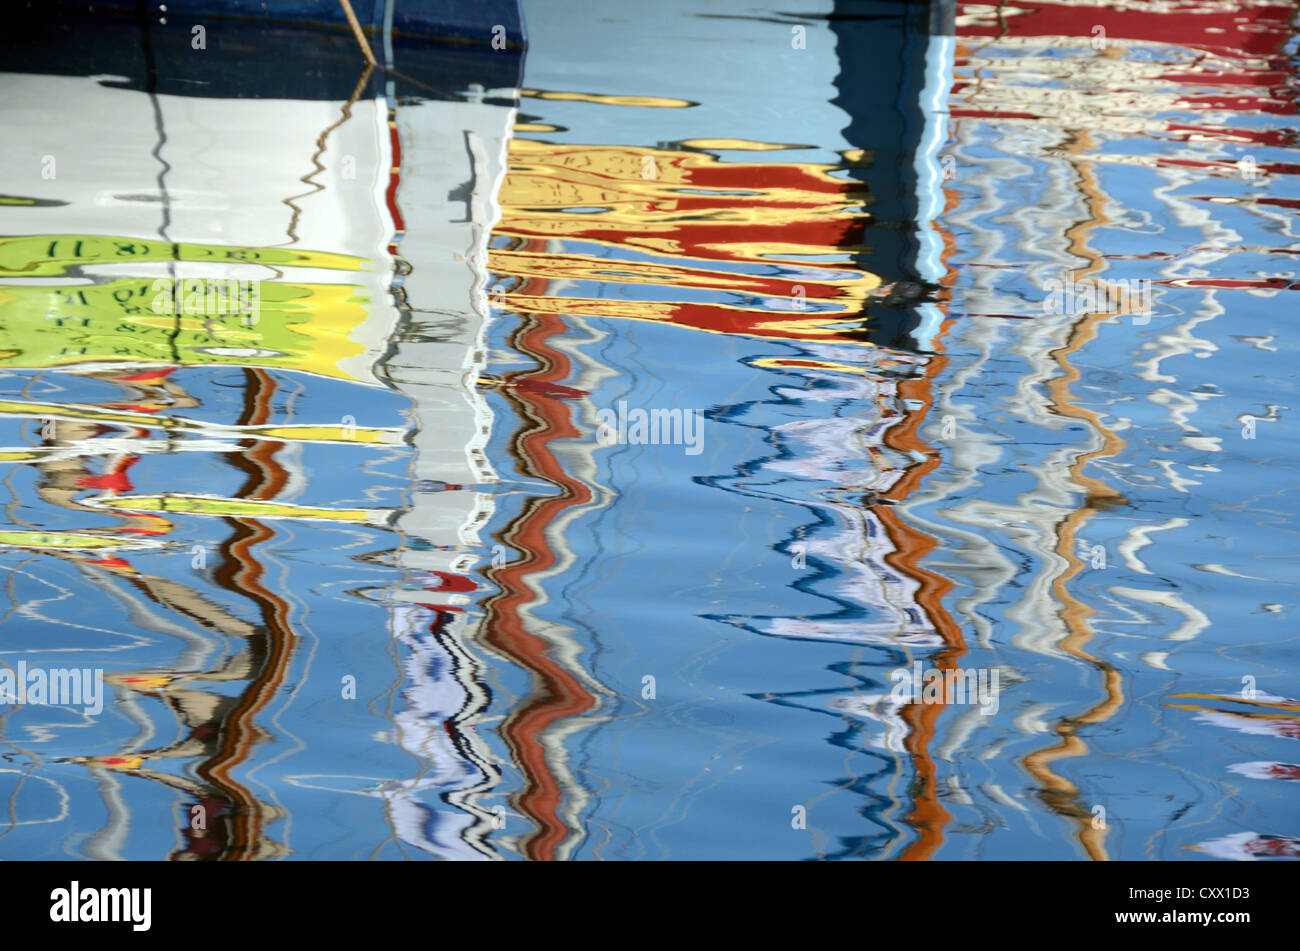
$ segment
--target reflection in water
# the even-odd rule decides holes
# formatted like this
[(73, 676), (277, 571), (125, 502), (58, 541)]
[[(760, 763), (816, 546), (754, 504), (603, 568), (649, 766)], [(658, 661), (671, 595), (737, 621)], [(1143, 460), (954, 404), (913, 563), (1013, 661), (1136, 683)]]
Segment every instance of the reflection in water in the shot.
[[(707, 331), (798, 339), (834, 338), (856, 327), (865, 299), (880, 287), (879, 277), (850, 268), (797, 259), (859, 244), (866, 226), (861, 188), (830, 175), (831, 165), (720, 163), (708, 154), (639, 148), (571, 147), (516, 138), (511, 148), (511, 170), (501, 193), (505, 214), (496, 236), (510, 242), (495, 249), (489, 265), (496, 274), (564, 283), (563, 297), (501, 293), (510, 310), (667, 321)], [(547, 247), (547, 241), (562, 242), (563, 254)]]
[[(1289, 805), (1298, 717), (1287, 631), (1291, 468), (1281, 302), (1293, 285), (1293, 30), (1289, 6), (1203, 3), (1114, 11), (1089, 3), (925, 4), (816, 0), (807, 12), (698, 17), (686, 1), (606, 16), (542, 0), (529, 6), (530, 58), (389, 45), (377, 71), (343, 57), (328, 37), (294, 35), (320, 63), (318, 88), (280, 78), (215, 77), (148, 34), (149, 67), (9, 52), (0, 295), (6, 594), (0, 666), (103, 669), (110, 696), (98, 716), (73, 703), (0, 706), (4, 855), (229, 860), (284, 858), (1285, 858), (1300, 855)], [(704, 419), (699, 453), (671, 438), (598, 439), (602, 411), (617, 406)], [(992, 702), (895, 690), (900, 669), (949, 681), (994, 671)], [(1078, 308), (1048, 304), (1052, 286), (1133, 282), (1143, 293)]]

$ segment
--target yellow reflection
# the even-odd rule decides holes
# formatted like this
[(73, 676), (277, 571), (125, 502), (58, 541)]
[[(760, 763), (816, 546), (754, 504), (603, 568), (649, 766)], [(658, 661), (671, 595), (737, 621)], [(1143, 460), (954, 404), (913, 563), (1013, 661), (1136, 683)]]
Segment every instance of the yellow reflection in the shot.
[(683, 108), (695, 105), (692, 101), (667, 97), (643, 96), (608, 95), (568, 91), (555, 91), (528, 89), (520, 89), (520, 96), (555, 101), (573, 101), (606, 105), (663, 108)]
[(0, 286), (0, 324), (10, 341), (21, 342), (22, 348), (0, 352), (0, 367), (46, 368), (88, 363), (161, 363), (187, 365), (219, 364), (299, 370), (342, 379), (354, 379), (340, 367), (341, 362), (364, 352), (366, 347), (349, 336), (366, 318), (369, 299), (366, 290), (349, 285), (255, 282), (259, 303), (255, 314), (223, 313), (164, 313), (154, 309), (160, 295), (152, 278), (132, 278), (85, 286)]
[(173, 493), (155, 495), (131, 495), (87, 500), (87, 504), (119, 510), (136, 511), (157, 511), (172, 514), (189, 514), (224, 517), (275, 518), (295, 518), (377, 525), (386, 525), (391, 513), (386, 510), (358, 509), (336, 509), (297, 505), (280, 502)]
[(0, 531), (0, 546), (52, 550), (124, 549), (132, 548), (153, 547), (149, 542), (87, 533), (64, 532), (16, 531)]
[[(738, 272), (651, 261), (606, 258), (579, 254), (562, 254), (497, 250), (490, 253), (489, 266), (494, 273), (559, 280), (582, 280), (645, 284), (670, 284), (675, 286), (789, 297), (793, 279), (779, 279)], [(840, 268), (819, 277), (815, 284), (821, 289), (834, 284), (825, 294), (860, 301), (882, 284), (877, 276)], [(807, 297), (807, 285), (814, 282), (806, 279), (802, 285)]]
[(685, 147), (710, 150), (749, 151), (771, 151), (812, 148), (812, 145), (771, 143), (742, 139), (716, 138), (699, 138), (683, 140), (677, 143)]
[(175, 261), (183, 262), (263, 264), (278, 267), (310, 267), (349, 271), (363, 270), (367, 262), (365, 258), (336, 253), (280, 248), (239, 247), (168, 242), (119, 236), (77, 235), (33, 235), (0, 238), (0, 275), (29, 277), (63, 275), (73, 265)]

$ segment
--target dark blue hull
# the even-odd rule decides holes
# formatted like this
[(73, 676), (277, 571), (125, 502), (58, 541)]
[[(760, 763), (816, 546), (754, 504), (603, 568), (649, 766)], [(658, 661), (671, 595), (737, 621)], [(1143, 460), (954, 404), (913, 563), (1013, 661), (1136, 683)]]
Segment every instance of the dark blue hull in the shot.
[[(123, 77), (103, 82), (160, 94), (225, 98), (350, 99), (363, 77), (365, 62), (338, 0), (168, 0), (164, 14), (157, 4), (128, 0), (48, 0), (7, 11), (5, 36), (0, 37), (0, 71)], [(507, 89), (519, 85), (526, 39), (518, 0), (418, 0), (351, 0), (381, 68), (364, 77), (359, 94), (372, 96), (392, 81), (395, 96), (430, 99), (456, 98), (474, 85), (488, 89)]]
[[(340, 0), (171, 0), (165, 3), (136, 0), (34, 0), (16, 15), (53, 19), (72, 17), (123, 17), (203, 23), (213, 19), (236, 19), (263, 24), (278, 23), (307, 27), (348, 27)], [(352, 0), (352, 8), (363, 28), (375, 38), (381, 38), (387, 23), (395, 34), (415, 39), (491, 46), (494, 27), (502, 27), (505, 39), (512, 47), (524, 45), (525, 39), (518, 2), (509, 0)]]

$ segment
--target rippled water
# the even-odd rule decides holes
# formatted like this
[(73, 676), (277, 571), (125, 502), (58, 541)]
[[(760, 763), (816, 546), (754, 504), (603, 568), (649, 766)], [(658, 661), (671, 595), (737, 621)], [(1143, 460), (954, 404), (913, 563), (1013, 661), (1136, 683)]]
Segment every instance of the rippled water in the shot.
[[(337, 95), (292, 100), (206, 93), (88, 73), (7, 69), (0, 216), (0, 452), (6, 492), (0, 558), (6, 573), (0, 660), (7, 669), (103, 671), (105, 704), (23, 702), (0, 707), (0, 855), (9, 858), (253, 859), (576, 858), (1165, 859), (1295, 857), (1300, 663), (1293, 638), (1297, 439), (1287, 423), (1296, 381), (1284, 324), (1296, 279), (1294, 33), (1290, 6), (1192, 1), (1113, 11), (1091, 3), (907, 4), (813, 0), (798, 10), (670, 2), (632, 7), (526, 2), (529, 48), (521, 80), (502, 59), (467, 65), (448, 95), (397, 90), (328, 46)], [(187, 296), (230, 279), (257, 307), (224, 314)], [(971, 691), (926, 691), (930, 671), (958, 673)]]

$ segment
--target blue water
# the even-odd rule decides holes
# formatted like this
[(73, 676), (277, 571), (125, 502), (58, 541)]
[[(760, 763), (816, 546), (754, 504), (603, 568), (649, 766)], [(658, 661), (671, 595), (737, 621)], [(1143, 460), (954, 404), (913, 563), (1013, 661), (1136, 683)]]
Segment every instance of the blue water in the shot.
[[(50, 410), (5, 409), (2, 447), (77, 451), (5, 461), (6, 531), (99, 533), (140, 543), (117, 552), (8, 536), (0, 661), (104, 670), (110, 697), (94, 716), (71, 704), (0, 707), (0, 854), (7, 858), (248, 859), (1175, 859), (1295, 857), (1300, 658), (1293, 633), (1297, 442), (1288, 421), (1296, 379), (1287, 300), (1296, 279), (1294, 33), (1270, 8), (1257, 11), (1255, 47), (1108, 18), (1110, 42), (1037, 32), (1038, 3), (1004, 36), (961, 3), (954, 38), (920, 28), (900, 3), (861, 4), (856, 26), (816, 9), (740, 8), (705, 17), (684, 2), (618, 10), (530, 1), (528, 52), (483, 283), (455, 305), (427, 290), (462, 248), (395, 239), (412, 307), (373, 348), (374, 380), (344, 379), (278, 362), (131, 361), (172, 372), (140, 383), (125, 370), (23, 358), (37, 348), (0, 315), (1, 399), (113, 410), (143, 403), (203, 425), (171, 434), (118, 420), (40, 434)], [(43, 208), (1, 208), (3, 234), (131, 234), (133, 221), (55, 182), (80, 217), (51, 224)], [(418, 345), (443, 358), (450, 409), (422, 416), (384, 368)], [(599, 412), (699, 412), (698, 439), (601, 441)], [(1046, 305), (1053, 281), (1146, 287), (1151, 310), (1107, 306), (1076, 314)], [(966, 672), (991, 690), (977, 703), (890, 695), (913, 667)], [(415, 200), (419, 162), (463, 141), (406, 142), (396, 201), (412, 236), (443, 212)], [(215, 515), (168, 511), (166, 532), (140, 535), (129, 498), (166, 492), (224, 500)], [(465, 434), (482, 424), (491, 476), (469, 482), (427, 475), (430, 451), (463, 459)], [(389, 440), (250, 438), (222, 426), (339, 425), (349, 419)], [(243, 498), (325, 510), (381, 510), (375, 525), (284, 508), (265, 518), (228, 507)], [(317, 250), (364, 257), (383, 275), (382, 247), (360, 226)], [(478, 382), (459, 380), (477, 328), (469, 295), (490, 290)], [(37, 195), (37, 173), (7, 144), (8, 195)], [(73, 276), (95, 283), (167, 272), (103, 261)], [(440, 536), (401, 519), (428, 503), (454, 524)], [(122, 165), (117, 191), (156, 189), (155, 170)], [(880, 64), (878, 87), (853, 80), (866, 42)], [(381, 315), (390, 304), (362, 275), (361, 311)], [(893, 284), (927, 287), (918, 303), (884, 303)], [(232, 207), (251, 200), (237, 179), (217, 180)], [(210, 243), (237, 246), (264, 240), (229, 229)], [(307, 283), (353, 285), (324, 266)], [(5, 271), (5, 288), (45, 280)], [(131, 482), (81, 483), (113, 470)], [(124, 509), (84, 505), (118, 495)]]

